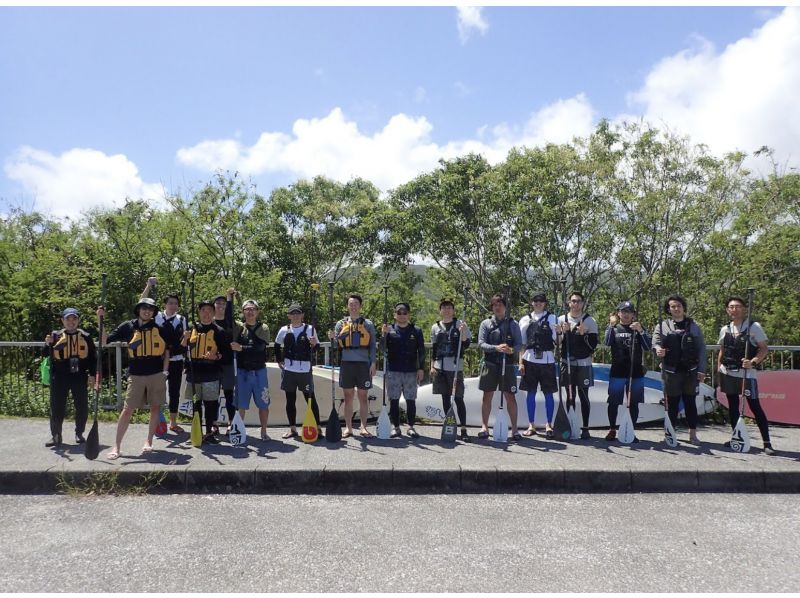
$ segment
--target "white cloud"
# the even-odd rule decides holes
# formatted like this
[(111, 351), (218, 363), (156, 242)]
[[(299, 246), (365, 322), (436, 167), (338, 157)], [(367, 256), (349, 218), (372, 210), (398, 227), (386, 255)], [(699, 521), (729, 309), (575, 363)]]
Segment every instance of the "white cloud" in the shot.
[(716, 153), (738, 149), (751, 153), (763, 145), (770, 145), (782, 159), (797, 164), (800, 159), (800, 111), (797, 107), (800, 87), (800, 8), (790, 6), (748, 36), (729, 45), (720, 52), (708, 41), (700, 38), (694, 47), (665, 58), (653, 67), (641, 88), (628, 96), (630, 106), (649, 121), (666, 123), (671, 129), (690, 134), (693, 141), (705, 143)]
[(466, 44), (474, 30), (484, 36), (489, 27), (488, 23), (483, 17), (482, 12), (482, 8), (478, 7), (462, 7), (457, 7), (457, 22), (459, 37), (462, 44)]
[(424, 171), (435, 168), (440, 158), (453, 158), (469, 152), (482, 153), (491, 163), (501, 162), (512, 147), (522, 145), (532, 146), (550, 142), (564, 142), (591, 133), (595, 115), (585, 95), (581, 94), (573, 98), (557, 101), (532, 114), (526, 122), (519, 125), (502, 124), (478, 129), (473, 139), (451, 141), (443, 145), (436, 144), (431, 137), (433, 126), (424, 116), (415, 117), (400, 113), (392, 116), (382, 129), (371, 135), (361, 133), (356, 122), (347, 118), (340, 108), (335, 108), (326, 117), (296, 120), (291, 135), (275, 132), (264, 132), (253, 145), (247, 146), (235, 139), (207, 140), (177, 152), (177, 159), (185, 165), (209, 172), (221, 169), (235, 170), (252, 175), (280, 172), (307, 178), (321, 174), (343, 182), (357, 176), (370, 180), (382, 189), (387, 190), (411, 179)]
[(21, 184), (24, 190), (35, 198), (35, 209), (51, 214), (61, 216), (79, 217), (82, 211), (98, 206), (121, 205), (126, 197), (160, 200), (165, 196), (161, 185), (144, 183), (135, 164), (122, 154), (108, 155), (96, 150), (77, 148), (69, 150), (58, 156), (24, 145), (5, 161), (4, 170), (8, 178)]

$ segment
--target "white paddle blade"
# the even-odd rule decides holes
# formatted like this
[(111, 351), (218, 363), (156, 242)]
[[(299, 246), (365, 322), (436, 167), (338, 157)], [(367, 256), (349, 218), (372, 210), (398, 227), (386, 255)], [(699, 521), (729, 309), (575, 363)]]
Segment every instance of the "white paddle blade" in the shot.
[(617, 438), (623, 444), (629, 444), (633, 442), (635, 435), (634, 426), (630, 415), (630, 411), (628, 407), (625, 407), (622, 411)]
[(580, 438), (581, 430), (581, 423), (580, 418), (577, 407), (577, 401), (575, 407), (567, 410), (568, 412), (568, 418), (570, 426), (570, 440), (576, 440)]
[(385, 404), (380, 413), (376, 426), (376, 434), (379, 439), (385, 440), (390, 438), (391, 430), (391, 424)]
[(238, 446), (246, 444), (247, 436), (246, 429), (243, 421), (238, 411), (235, 414), (229, 430), (229, 441), (232, 446)]
[(223, 396), (219, 401), (218, 414), (215, 423), (217, 425), (229, 425), (229, 420), (226, 407), (226, 400)]
[(749, 452), (751, 444), (748, 431), (743, 417), (740, 416), (731, 436), (730, 445), (732, 450), (736, 452), (743, 453)]
[(178, 412), (190, 418), (193, 416), (193, 400), (187, 400), (179, 403)]
[(675, 431), (669, 418), (668, 414), (665, 413), (664, 428), (664, 440), (667, 446), (672, 448), (676, 447), (678, 443)]
[(452, 403), (447, 413), (442, 426), (441, 441), (448, 443), (455, 443), (457, 436), (457, 423), (455, 414)]
[(493, 440), (496, 442), (506, 443), (508, 440), (508, 431), (509, 421), (507, 413), (505, 409), (499, 408), (494, 422), (493, 433)]

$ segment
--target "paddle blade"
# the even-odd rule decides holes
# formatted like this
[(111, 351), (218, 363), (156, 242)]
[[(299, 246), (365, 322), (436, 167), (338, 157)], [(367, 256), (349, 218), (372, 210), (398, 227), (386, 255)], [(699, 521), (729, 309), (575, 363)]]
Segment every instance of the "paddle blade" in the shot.
[(219, 404), (217, 417), (215, 423), (217, 425), (229, 425), (229, 420), (226, 407), (226, 400), (224, 397), (219, 400)]
[(664, 428), (664, 438), (666, 445), (672, 448), (676, 447), (678, 443), (675, 431), (667, 413), (665, 413)]
[(386, 405), (383, 405), (382, 409), (378, 418), (376, 426), (376, 434), (379, 439), (385, 440), (390, 438), (391, 430), (391, 424)]
[(635, 435), (634, 426), (631, 417), (629, 408), (626, 406), (622, 411), (617, 438), (623, 444), (629, 444), (633, 442)]
[(749, 452), (751, 445), (749, 435), (745, 423), (744, 418), (740, 416), (734, 429), (730, 441), (731, 449), (736, 452), (743, 453)]
[(328, 442), (339, 442), (342, 438), (342, 434), (340, 421), (335, 406), (334, 406), (329, 417), (327, 424), (326, 423), (325, 437)]
[(232, 446), (238, 446), (246, 444), (247, 436), (246, 429), (243, 421), (238, 411), (237, 410), (230, 425), (229, 434), (229, 441)]
[(452, 403), (446, 415), (442, 428), (441, 438), (442, 442), (451, 443), (455, 443), (457, 436), (457, 421)]
[(495, 418), (493, 433), (493, 440), (496, 442), (506, 443), (508, 440), (508, 431), (509, 421), (507, 413), (505, 409), (499, 408)]
[(193, 447), (200, 447), (202, 444), (202, 431), (201, 426), (200, 415), (199, 411), (195, 411), (193, 415), (192, 421), (191, 432), (191, 443)]
[(307, 408), (303, 419), (302, 428), (302, 440), (306, 443), (312, 443), (318, 440), (318, 426), (311, 407), (310, 398), (307, 402)]
[(559, 439), (564, 440), (568, 440), (571, 435), (571, 426), (562, 400), (560, 398), (559, 403), (556, 413), (553, 425), (554, 436)]
[(185, 415), (187, 417), (192, 418), (193, 414), (193, 401), (189, 400), (185, 400), (187, 401), (182, 401), (179, 405), (178, 409), (178, 413)]
[(581, 421), (578, 412), (576, 403), (572, 408), (567, 410), (569, 424), (570, 426), (570, 440), (576, 440), (580, 438), (581, 430)]
[(89, 433), (86, 438), (85, 451), (85, 457), (89, 460), (93, 460), (97, 458), (99, 454), (99, 436), (97, 419), (95, 419)]
[(167, 432), (167, 421), (164, 414), (163, 410), (159, 410), (159, 421), (156, 427), (155, 434), (159, 437), (165, 437)]

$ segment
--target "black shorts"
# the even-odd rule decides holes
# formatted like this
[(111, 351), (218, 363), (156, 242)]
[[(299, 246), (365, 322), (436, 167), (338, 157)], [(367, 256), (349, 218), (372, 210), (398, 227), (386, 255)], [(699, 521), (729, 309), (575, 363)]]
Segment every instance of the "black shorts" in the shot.
[[(728, 375), (720, 373), (719, 376), (720, 388), (723, 393), (727, 395), (741, 395), (743, 378)], [(750, 399), (758, 400), (758, 395), (756, 378), (748, 378), (745, 388), (745, 396)]]
[(593, 374), (593, 370), (592, 366), (581, 365), (583, 366), (571, 365), (569, 370), (564, 363), (562, 363), (560, 381), (563, 387), (569, 384), (568, 378), (571, 373), (571, 386), (588, 389), (594, 384)]
[(662, 380), (664, 391), (667, 397), (690, 396), (694, 396), (697, 392), (698, 386), (697, 375), (697, 371), (672, 373), (662, 370)]
[(543, 393), (553, 393), (557, 391), (558, 387), (556, 376), (556, 368), (555, 364), (545, 364), (533, 363), (523, 359), (524, 371), (520, 386), (520, 390), (533, 391), (534, 393), (539, 386)]
[(313, 376), (311, 372), (297, 372), (282, 370), (281, 389), (285, 392), (297, 392), (298, 389), (306, 395), (310, 395), (313, 391)]
[(362, 389), (368, 389), (372, 387), (370, 372), (370, 364), (365, 362), (343, 361), (342, 360), (339, 373), (339, 387), (343, 389), (351, 389), (355, 388)]
[(502, 385), (501, 382), (501, 365), (486, 361), (481, 362), (479, 385), (479, 389), (484, 392), (491, 391), (496, 391), (499, 387), (501, 391), (513, 393), (517, 393), (517, 381), (516, 370), (511, 360), (506, 360), (506, 364), (505, 371), (502, 376)]
[[(453, 384), (456, 372), (436, 369), (432, 377), (432, 393), (445, 396), (452, 396)], [(456, 386), (455, 396), (459, 397), (463, 397), (465, 392), (464, 385), (464, 378), (463, 371), (459, 371)]]

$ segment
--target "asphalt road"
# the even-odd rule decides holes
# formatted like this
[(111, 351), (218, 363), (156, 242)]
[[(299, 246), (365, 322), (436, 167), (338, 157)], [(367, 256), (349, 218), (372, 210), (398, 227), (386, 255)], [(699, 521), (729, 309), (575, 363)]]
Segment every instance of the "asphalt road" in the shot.
[(271, 592), (459, 591), (692, 592), (792, 591), (800, 587), (796, 542), (800, 531), (800, 502), (795, 495), (699, 494), (662, 494), (286, 496), (246, 495), (162, 495), (131, 497), (0, 496), (0, 532), (4, 541), (0, 557), (0, 580), (3, 591), (69, 592), (222, 592), (226, 591)]

